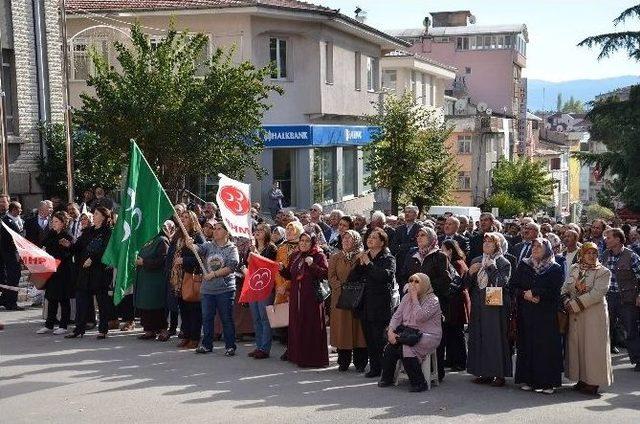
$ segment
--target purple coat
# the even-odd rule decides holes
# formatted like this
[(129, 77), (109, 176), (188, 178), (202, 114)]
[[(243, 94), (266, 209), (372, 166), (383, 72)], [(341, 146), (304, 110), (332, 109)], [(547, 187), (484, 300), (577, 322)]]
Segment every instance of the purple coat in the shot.
[(442, 314), (438, 299), (433, 293), (426, 296), (421, 303), (414, 302), (408, 294), (404, 296), (398, 308), (391, 319), (389, 326), (392, 329), (396, 329), (400, 324), (420, 330), (423, 334), (418, 343), (413, 346), (403, 345), (403, 357), (417, 357), (420, 361), (424, 360), (427, 354), (434, 352), (439, 345), (442, 337), (442, 332), (441, 319)]

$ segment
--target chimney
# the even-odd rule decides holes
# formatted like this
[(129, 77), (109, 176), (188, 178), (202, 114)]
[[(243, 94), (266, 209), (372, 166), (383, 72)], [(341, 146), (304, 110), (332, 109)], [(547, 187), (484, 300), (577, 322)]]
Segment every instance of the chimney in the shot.
[(457, 11), (433, 12), (430, 13), (433, 19), (432, 27), (456, 27), (467, 26), (469, 20), (472, 16), (471, 12), (467, 10)]
[(358, 6), (356, 6), (356, 8), (354, 12), (355, 14), (355, 18), (358, 22), (363, 23), (366, 21), (367, 17), (367, 12)]

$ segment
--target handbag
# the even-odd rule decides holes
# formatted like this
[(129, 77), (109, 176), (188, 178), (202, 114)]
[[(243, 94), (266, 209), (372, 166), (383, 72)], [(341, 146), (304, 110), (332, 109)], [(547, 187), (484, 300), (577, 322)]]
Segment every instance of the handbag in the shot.
[(271, 305), (266, 305), (266, 311), (267, 315), (271, 328), (281, 328), (289, 326), (289, 302), (284, 303), (277, 304)]
[(331, 290), (327, 279), (323, 279), (321, 280), (317, 280), (314, 282), (316, 299), (318, 303), (322, 303), (331, 295)]
[(359, 281), (356, 282), (352, 281), (348, 281), (341, 286), (341, 292), (336, 305), (336, 308), (340, 309), (349, 310), (355, 310), (359, 308), (361, 304), (364, 292), (364, 284)]
[(396, 339), (397, 343), (404, 345), (410, 346), (414, 346), (419, 342), (421, 338), (423, 333), (417, 329), (416, 329), (402, 325), (400, 325), (393, 331), (397, 335)]
[(181, 293), (182, 299), (186, 302), (200, 302), (200, 291), (203, 278), (201, 274), (194, 274), (185, 272), (184, 275), (181, 289)]

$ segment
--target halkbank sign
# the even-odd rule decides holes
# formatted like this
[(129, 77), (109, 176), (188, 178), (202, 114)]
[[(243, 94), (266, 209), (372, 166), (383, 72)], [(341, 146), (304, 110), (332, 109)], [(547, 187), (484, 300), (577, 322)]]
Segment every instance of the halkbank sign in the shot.
[(267, 125), (263, 127), (265, 131), (263, 138), (266, 147), (274, 148), (281, 147), (301, 147), (344, 146), (365, 145), (371, 142), (373, 134), (377, 131), (377, 127), (367, 126), (318, 125), (291, 125), (287, 126), (277, 125)]

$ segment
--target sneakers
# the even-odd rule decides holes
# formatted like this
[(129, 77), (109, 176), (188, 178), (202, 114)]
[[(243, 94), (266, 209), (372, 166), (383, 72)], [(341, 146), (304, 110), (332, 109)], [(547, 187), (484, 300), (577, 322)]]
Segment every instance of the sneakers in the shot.
[(550, 395), (555, 393), (555, 390), (552, 388), (548, 388), (550, 389), (545, 389), (541, 390), (541, 393), (545, 394)]
[(225, 350), (225, 356), (230, 357), (235, 356), (235, 348), (229, 348)]
[(36, 331), (36, 334), (47, 334), (53, 332), (53, 329), (50, 329), (46, 327), (43, 327)]
[(198, 354), (206, 354), (212, 352), (212, 349), (207, 348), (201, 345), (195, 349), (195, 353)]
[(526, 385), (520, 386), (521, 390), (526, 391), (531, 391), (534, 389), (530, 386), (525, 384)]
[(68, 330), (65, 328), (58, 328), (53, 331), (54, 336), (55, 335), (64, 335), (68, 333)]

